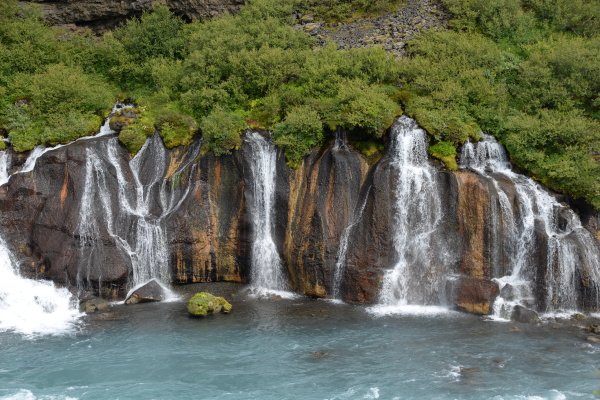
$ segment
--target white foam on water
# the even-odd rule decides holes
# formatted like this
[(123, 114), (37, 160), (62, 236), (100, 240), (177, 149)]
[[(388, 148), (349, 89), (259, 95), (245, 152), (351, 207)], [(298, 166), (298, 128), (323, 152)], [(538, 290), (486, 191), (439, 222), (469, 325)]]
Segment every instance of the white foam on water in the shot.
[(407, 304), (405, 305), (376, 305), (368, 308), (369, 312), (376, 316), (401, 315), (431, 316), (444, 315), (452, 316), (453, 315), (458, 315), (461, 313), (442, 306), (436, 306), (414, 305)]
[(370, 388), (368, 393), (362, 398), (366, 399), (377, 399), (380, 397), (379, 392), (379, 388), (377, 387), (374, 387)]
[(46, 395), (38, 397), (34, 395), (32, 391), (25, 389), (21, 389), (17, 392), (6, 396), (0, 397), (0, 400), (77, 400), (79, 399), (74, 397), (64, 396)]
[(266, 288), (256, 287), (250, 287), (248, 293), (249, 297), (254, 298), (268, 298), (276, 296), (282, 297), (280, 298), (284, 299), (297, 299), (303, 297), (295, 293), (289, 291), (281, 290), (274, 290)]
[(44, 281), (38, 281), (21, 277), (17, 270), (17, 264), (14, 257), (7, 248), (4, 242), (0, 237), (0, 331), (10, 331), (20, 333), (30, 337), (41, 335), (57, 335), (75, 332), (79, 325), (80, 318), (83, 314), (78, 311), (76, 301), (67, 289), (55, 287), (52, 282)]

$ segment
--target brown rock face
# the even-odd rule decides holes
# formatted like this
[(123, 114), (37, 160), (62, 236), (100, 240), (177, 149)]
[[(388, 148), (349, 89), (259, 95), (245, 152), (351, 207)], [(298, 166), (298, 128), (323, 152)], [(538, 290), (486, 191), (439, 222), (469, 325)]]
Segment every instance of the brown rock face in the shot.
[(466, 172), (455, 172), (458, 183), (458, 230), (463, 240), (463, 254), (461, 258), (460, 272), (465, 275), (480, 279), (490, 279), (490, 274), (490, 239), (490, 227), (487, 221), (489, 220), (491, 203), (488, 182), (474, 174)]
[(177, 211), (168, 219), (167, 229), (170, 234), (170, 257), (174, 280), (179, 283), (223, 281), (244, 282), (247, 275), (247, 235), (243, 178), (234, 157), (218, 157), (208, 154), (196, 161), (195, 168), (188, 178), (179, 183), (189, 187), (190, 192)]
[(212, 18), (227, 12), (234, 13), (244, 4), (245, 0), (129, 0), (122, 1), (118, 0), (68, 0), (58, 1), (28, 0), (41, 5), (44, 17), (50, 25), (72, 25), (89, 27), (99, 31), (113, 28), (122, 22), (129, 18), (141, 15), (143, 11), (151, 9), (156, 4), (166, 4), (173, 12), (190, 20), (202, 20)]
[[(8, 183), (0, 187), (0, 223), (7, 245), (17, 253), (26, 276), (50, 279), (85, 290), (99, 291), (101, 296), (124, 295), (142, 269), (163, 263), (173, 283), (228, 281), (246, 282), (250, 276), (250, 252), (253, 235), (251, 203), (254, 183), (249, 162), (255, 155), (246, 143), (231, 155), (218, 157), (200, 152), (201, 142), (167, 151), (158, 135), (153, 135), (133, 160), (115, 137), (84, 139), (43, 154), (32, 172), (13, 174)], [(297, 171), (287, 167), (281, 150), (277, 153), (273, 229), (273, 238), (283, 264), (290, 289), (316, 297), (337, 297), (350, 302), (374, 303), (379, 301), (383, 275), (398, 263), (394, 233), (396, 226), (398, 171), (390, 152), (372, 167), (354, 150), (329, 144), (309, 155)], [(435, 179), (441, 217), (436, 222), (428, 256), (412, 261), (411, 285), (431, 285), (423, 304), (452, 304), (470, 313), (488, 314), (499, 287), (492, 279), (509, 275), (514, 267), (509, 256), (515, 252), (515, 229), (523, 210), (515, 183), (506, 177), (496, 177), (464, 171), (454, 172), (438, 171)], [(527, 268), (521, 277), (528, 283), (526, 307), (545, 312), (575, 302), (580, 309), (591, 310), (598, 308), (597, 264), (586, 252), (595, 245), (595, 238), (582, 228), (560, 237), (562, 248), (555, 247), (557, 235), (550, 235), (541, 220), (536, 222), (528, 234)], [(576, 254), (572, 294), (559, 294), (561, 268), (558, 251)], [(556, 225), (569, 226), (570, 210), (557, 206)], [(24, 163), (24, 157), (15, 155), (9, 169), (16, 170)], [(585, 225), (591, 231), (597, 217), (590, 212)], [(339, 251), (344, 237), (348, 238), (345, 256)], [(338, 259), (342, 262), (335, 280)]]
[(449, 281), (448, 284), (449, 287), (448, 292), (450, 295), (453, 303), (457, 308), (470, 313), (486, 315), (490, 314), (493, 302), (499, 293), (499, 288), (497, 283), (489, 280), (469, 277), (462, 277), (454, 281)]
[(287, 209), (277, 210), (288, 215), (283, 246), (284, 261), (288, 268), (292, 285), (305, 294), (322, 297), (331, 297), (336, 264), (341, 237), (344, 230), (350, 223), (359, 204), (360, 190), (365, 179), (368, 167), (365, 161), (358, 153), (343, 149), (334, 149), (330, 147), (319, 154), (314, 154), (308, 158), (301, 169), (289, 172), (281, 178), (288, 182), (287, 201), (279, 203)]

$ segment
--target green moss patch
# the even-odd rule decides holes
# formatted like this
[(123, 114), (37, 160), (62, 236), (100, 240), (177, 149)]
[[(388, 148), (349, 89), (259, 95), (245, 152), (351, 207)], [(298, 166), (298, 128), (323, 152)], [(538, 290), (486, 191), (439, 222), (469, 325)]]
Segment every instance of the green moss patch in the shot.
[(194, 295), (187, 303), (187, 308), (190, 315), (197, 316), (206, 316), (206, 315), (220, 312), (225, 313), (229, 313), (233, 306), (222, 297), (218, 297), (206, 292), (201, 292)]

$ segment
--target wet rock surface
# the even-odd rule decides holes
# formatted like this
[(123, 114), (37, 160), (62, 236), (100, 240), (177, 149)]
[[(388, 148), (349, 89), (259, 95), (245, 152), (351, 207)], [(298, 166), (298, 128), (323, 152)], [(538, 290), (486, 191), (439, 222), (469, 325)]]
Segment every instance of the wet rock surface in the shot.
[(492, 281), (470, 277), (461, 277), (453, 281), (449, 281), (447, 291), (451, 295), (451, 300), (458, 309), (475, 314), (488, 315), (491, 313), (493, 303), (499, 293), (498, 283)]
[[(129, 155), (113, 136), (80, 141), (48, 152), (39, 158), (33, 171), (13, 175), (8, 183), (0, 187), (0, 224), (6, 233), (7, 243), (20, 257), (24, 276), (49, 279), (108, 297), (123, 297), (135, 263), (120, 241), (137, 244), (140, 216), (125, 208), (135, 206), (138, 196)], [(397, 262), (392, 233), (395, 220), (397, 174), (388, 153), (372, 166), (350, 146), (335, 149), (333, 140), (307, 157), (298, 170), (288, 168), (282, 153), (278, 152), (273, 234), (291, 290), (317, 297), (332, 297), (336, 265), (343, 233), (353, 223), (348, 233), (348, 246), (339, 281), (339, 298), (349, 302), (376, 303), (381, 290), (383, 277)], [(153, 222), (164, 231), (165, 255), (172, 281), (180, 284), (210, 282), (247, 282), (250, 269), (250, 251), (253, 235), (247, 203), (249, 192), (245, 189), (252, 184), (248, 161), (253, 154), (244, 146), (228, 157), (200, 153), (200, 142), (171, 150), (165, 150), (159, 135), (154, 135), (138, 157), (139, 183), (145, 187), (143, 195), (148, 209), (143, 220)], [(498, 193), (487, 177), (468, 171), (452, 172), (438, 171), (437, 183), (443, 215), (436, 228), (443, 239), (431, 260), (445, 259), (449, 266), (447, 279), (455, 275), (461, 277), (445, 290), (450, 303), (470, 313), (488, 314), (499, 286), (490, 280), (508, 273), (504, 231), (493, 229), (493, 212), (498, 209)], [(558, 265), (547, 266), (548, 233), (537, 223), (533, 237), (536, 251), (528, 255), (536, 267), (530, 278), (534, 282), (533, 301), (526, 307), (544, 312), (554, 300), (548, 295), (549, 276)], [(591, 288), (593, 266), (583, 263), (575, 277), (583, 282), (576, 288), (579, 301), (593, 309), (596, 294)], [(518, 202), (510, 182), (499, 180), (518, 214)], [(502, 291), (503, 300), (511, 300), (515, 294), (507, 284)], [(15, 170), (24, 163), (23, 156), (15, 156), (9, 169)], [(568, 243), (577, 243), (575, 239), (567, 236)], [(87, 201), (89, 212), (82, 206)]]
[(525, 323), (533, 324), (541, 322), (541, 321), (538, 315), (535, 311), (531, 310), (519, 305), (514, 307), (513, 312), (511, 316), (511, 319), (518, 322)]
[(164, 300), (166, 296), (165, 291), (161, 285), (155, 280), (151, 280), (151, 281), (145, 284), (134, 291), (129, 295), (124, 303), (129, 305), (147, 302), (151, 302), (160, 301)]

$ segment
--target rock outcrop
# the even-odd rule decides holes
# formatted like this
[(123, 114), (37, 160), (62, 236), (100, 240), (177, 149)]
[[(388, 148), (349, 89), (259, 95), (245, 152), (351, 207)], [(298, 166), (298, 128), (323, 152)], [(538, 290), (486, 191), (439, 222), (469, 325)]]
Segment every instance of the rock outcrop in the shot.
[[(167, 268), (164, 278), (176, 283), (228, 281), (247, 282), (250, 275), (250, 254), (252, 235), (246, 187), (253, 184), (248, 161), (253, 155), (247, 144), (227, 156), (216, 156), (200, 152), (201, 142), (167, 151), (158, 135), (154, 135), (133, 160), (115, 137), (107, 137), (82, 140), (42, 154), (32, 172), (14, 174), (7, 184), (0, 186), (0, 222), (7, 244), (21, 257), (23, 273), (27, 276), (49, 279), (84, 290), (92, 290), (106, 297), (123, 297), (136, 278), (148, 252)], [(377, 303), (384, 275), (398, 262), (392, 232), (395, 222), (395, 185), (400, 184), (388, 153), (372, 166), (349, 146), (334, 146), (333, 141), (313, 151), (296, 170), (287, 167), (283, 153), (278, 153), (274, 219), (274, 238), (291, 288), (300, 293), (320, 297), (332, 297), (336, 286), (338, 298), (351, 302)], [(500, 187), (517, 215), (521, 212), (513, 183), (508, 179), (492, 181), (490, 177), (470, 171), (450, 172), (438, 169), (436, 181), (443, 216), (437, 224), (439, 248), (432, 248), (432, 263), (444, 262), (447, 267), (445, 301), (469, 312), (487, 315), (500, 288), (491, 280), (508, 274), (509, 227), (498, 222), (499, 193)], [(529, 278), (533, 284), (530, 308), (545, 312), (555, 302), (551, 280), (559, 267), (547, 253), (549, 237), (546, 230), (537, 224), (533, 236), (533, 251), (527, 255), (535, 267)], [(594, 272), (597, 267), (581, 255), (573, 295), (581, 309), (597, 309), (599, 304)], [(341, 242), (345, 234), (348, 245), (338, 283), (335, 277)], [(563, 239), (573, 250), (582, 244), (579, 238), (567, 236)], [(502, 297), (507, 301), (514, 297), (515, 287), (503, 286)], [(15, 155), (10, 169), (18, 171), (25, 158)], [(423, 273), (423, 279), (440, 279)], [(437, 270), (434, 265), (424, 267)]]
[(134, 290), (125, 300), (125, 304), (129, 305), (141, 303), (161, 301), (166, 298), (165, 290), (156, 279), (153, 279), (148, 282), (142, 286)]
[(64, 28), (81, 27), (88, 27), (98, 31), (102, 31), (114, 28), (129, 18), (141, 15), (143, 11), (151, 9), (155, 4), (165, 4), (175, 13), (189, 20), (200, 20), (209, 19), (227, 13), (235, 13), (247, 0), (124, 0), (67, 0), (59, 1), (29, 0), (26, 2), (37, 3), (41, 7), (44, 17), (50, 25), (60, 26)]

